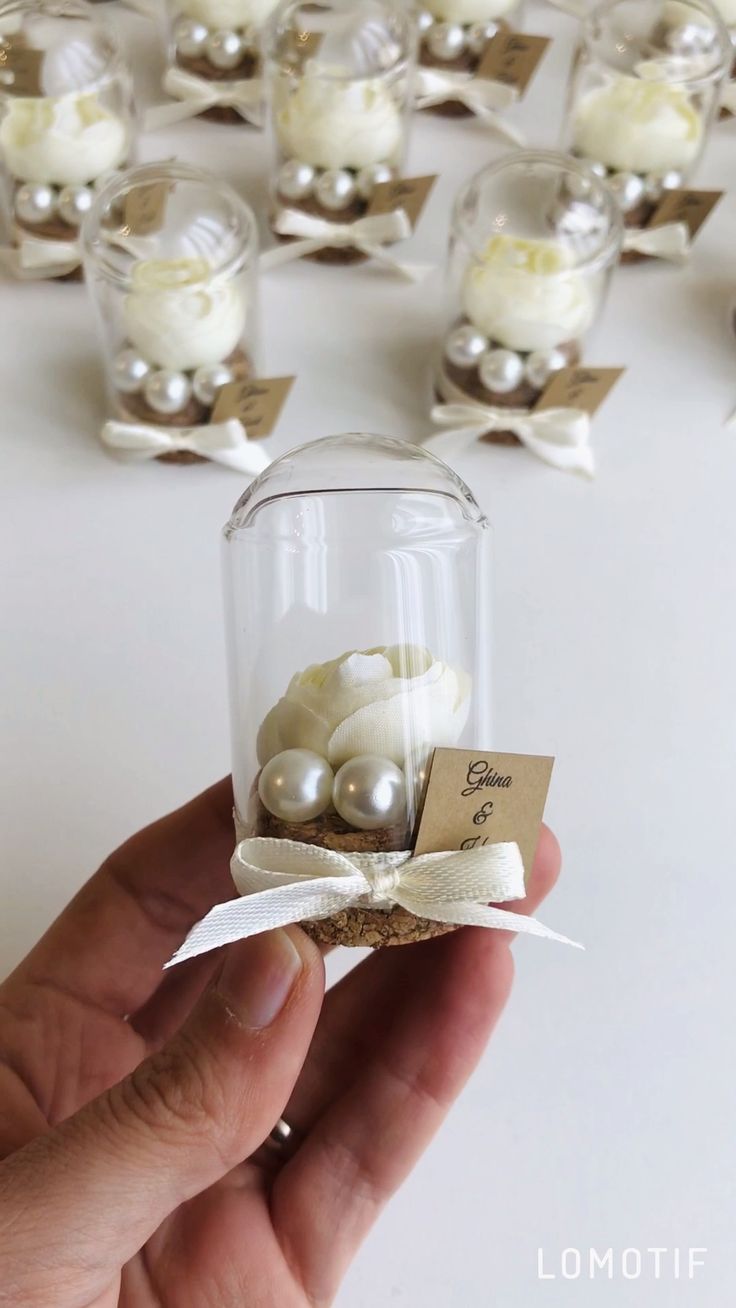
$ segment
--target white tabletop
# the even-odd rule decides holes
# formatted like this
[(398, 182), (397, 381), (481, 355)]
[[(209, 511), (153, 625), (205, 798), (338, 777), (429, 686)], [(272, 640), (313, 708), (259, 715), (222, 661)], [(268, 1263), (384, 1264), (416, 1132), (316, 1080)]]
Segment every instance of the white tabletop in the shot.
[[(705, 227), (686, 270), (651, 265), (620, 271), (588, 361), (629, 369), (594, 422), (599, 474), (593, 483), (552, 471), (519, 449), (476, 446), (457, 463), (496, 527), (495, 693), (498, 748), (557, 755), (548, 815), (565, 847), (565, 876), (541, 917), (589, 946), (585, 955), (536, 941), (517, 944), (517, 988), (499, 1034), (443, 1133), (367, 1242), (341, 1293), (341, 1308), (450, 1308), (722, 1307), (731, 1296), (734, 1032), (732, 923), (736, 902), (732, 832), (736, 647), (732, 577), (736, 545), (736, 434), (723, 426), (736, 397), (736, 341), (729, 330), (736, 200), (727, 195)], [(219, 531), (242, 487), (236, 475), (212, 466), (118, 466), (95, 440), (103, 403), (93, 326), (83, 288), (71, 284), (0, 285), (2, 432), (2, 727), (4, 855), (0, 872), (0, 965), (10, 968), (114, 843), (227, 771), (229, 755), (219, 573)], [(440, 279), (410, 287), (370, 265), (346, 270), (302, 263), (269, 273), (262, 286), (265, 373), (299, 375), (272, 446), (274, 453), (321, 435), (357, 428), (414, 439), (426, 432), (426, 372)], [(441, 175), (407, 256), (442, 262), (450, 199), (461, 181), (502, 149), (478, 124), (428, 116), (414, 125), (410, 171)], [(215, 168), (262, 208), (267, 149), (255, 132), (197, 121), (145, 139), (142, 157), (177, 156)], [(538, 0), (526, 28), (558, 36), (517, 117), (538, 145), (556, 144), (574, 26)], [(697, 183), (724, 188), (736, 182), (736, 125), (719, 125)], [(665, 1261), (661, 1279), (622, 1280), (623, 1248), (684, 1250), (680, 1280)], [(615, 1249), (614, 1280), (561, 1280), (561, 1250)], [(152, 28), (123, 11), (114, 15), (129, 36), (144, 98), (154, 96)], [(694, 1245), (709, 1249), (696, 1281), (687, 1280), (686, 1253)], [(538, 1247), (557, 1278), (538, 1281)]]

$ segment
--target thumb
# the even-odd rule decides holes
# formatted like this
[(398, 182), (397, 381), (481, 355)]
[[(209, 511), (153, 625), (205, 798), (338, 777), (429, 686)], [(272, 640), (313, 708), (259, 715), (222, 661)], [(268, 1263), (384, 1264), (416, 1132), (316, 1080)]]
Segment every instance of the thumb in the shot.
[(320, 1009), (325, 986), (321, 952), (299, 928), (269, 932), (229, 947), (222, 969), (178, 1034), (158, 1053), (145, 1061), (127, 1078), (52, 1131), (38, 1137), (0, 1164), (0, 1232), (12, 1226), (12, 1245), (6, 1250), (0, 1235), (0, 1263), (14, 1271), (10, 1284), (36, 1286), (40, 1266), (49, 1278), (49, 1290), (68, 1279), (78, 1282), (82, 1268), (91, 1291), (98, 1290), (144, 1243), (173, 1209), (221, 1178), (263, 1142), (284, 1109), (305, 1058)]

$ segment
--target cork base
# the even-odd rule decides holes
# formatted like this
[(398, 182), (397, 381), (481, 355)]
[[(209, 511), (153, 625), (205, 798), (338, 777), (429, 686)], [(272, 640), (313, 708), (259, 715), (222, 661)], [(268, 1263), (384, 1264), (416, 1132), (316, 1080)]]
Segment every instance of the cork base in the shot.
[[(300, 924), (312, 939), (327, 946), (370, 947), (374, 948), (416, 942), (444, 934), (457, 928), (453, 925), (416, 917), (398, 906), (386, 911), (355, 906), (324, 919), (304, 921)], [(255, 814), (253, 835), (292, 840), (342, 852), (367, 852), (399, 851), (410, 847), (411, 834), (405, 824), (376, 831), (361, 831), (351, 827), (332, 810), (311, 821), (296, 824), (284, 822), (270, 813), (262, 803), (255, 788), (251, 796)]]
[[(298, 210), (309, 215), (333, 222), (352, 222), (364, 216), (368, 208), (368, 202), (358, 198), (349, 206), (338, 211), (327, 210), (311, 197), (297, 203), (279, 194), (278, 198), (280, 207)], [(365, 262), (369, 256), (354, 247), (336, 248), (327, 246), (303, 257), (312, 262), (335, 265), (347, 265)], [(274, 231), (273, 233), (279, 243), (287, 244), (301, 238), (282, 235)]]
[[(192, 396), (186, 406), (174, 414), (162, 414), (152, 409), (146, 402), (143, 394), (129, 394), (118, 392), (117, 415), (124, 421), (140, 422), (163, 427), (183, 427), (205, 425), (210, 419), (213, 409), (203, 404)], [(251, 364), (244, 350), (238, 348), (224, 361), (232, 370), (234, 379), (243, 380), (251, 374)], [(189, 451), (175, 451), (156, 455), (157, 461), (171, 463), (186, 464), (208, 462), (203, 456)]]
[[(445, 359), (442, 366), (447, 379), (470, 400), (499, 408), (522, 409), (533, 409), (544, 391), (524, 381), (511, 392), (499, 393), (490, 391), (482, 384), (477, 368), (462, 369)], [(479, 438), (484, 442), (500, 445), (520, 445), (518, 437), (511, 432), (501, 430), (486, 433)], [(573, 340), (556, 347), (565, 357), (568, 368), (580, 363), (581, 353), (579, 344)], [(439, 403), (448, 402), (437, 387), (434, 393)], [(495, 344), (490, 341), (490, 348), (503, 348)], [(461, 320), (456, 325), (461, 326), (467, 320)]]
[[(233, 69), (219, 69), (204, 57), (188, 59), (178, 55), (176, 62), (179, 67), (209, 81), (222, 82), (232, 80), (245, 80), (255, 76), (258, 70), (258, 60), (253, 54), (246, 54), (240, 64)], [(197, 117), (214, 122), (236, 125), (253, 126), (232, 106), (215, 105), (201, 112)]]

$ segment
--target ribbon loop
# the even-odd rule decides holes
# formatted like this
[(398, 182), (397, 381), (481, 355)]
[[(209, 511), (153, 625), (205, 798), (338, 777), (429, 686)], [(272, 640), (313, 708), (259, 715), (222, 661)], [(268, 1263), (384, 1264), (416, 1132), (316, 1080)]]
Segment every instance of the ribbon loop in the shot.
[(265, 252), (260, 259), (261, 266), (266, 269), (278, 266), (317, 252), (324, 248), (356, 248), (368, 257), (376, 259), (392, 271), (411, 281), (419, 281), (431, 270), (431, 266), (414, 264), (399, 261), (385, 249), (385, 245), (406, 239), (412, 235), (412, 226), (405, 209), (400, 209), (381, 214), (368, 215), (343, 223), (327, 220), (296, 209), (284, 209), (277, 214), (273, 222), (274, 231), (279, 235), (295, 237), (294, 241)]
[(176, 66), (168, 67), (163, 80), (163, 89), (174, 99), (175, 103), (154, 106), (145, 111), (144, 122), (146, 129), (153, 130), (165, 127), (195, 116), (212, 107), (234, 108), (244, 120), (258, 127), (262, 126), (263, 83), (261, 78), (254, 77), (246, 79), (218, 81), (207, 79)]
[(366, 906), (387, 910), (396, 905), (417, 916), (455, 925), (479, 925), (494, 929), (506, 929), (573, 944), (534, 919), (488, 905), (524, 898), (524, 871), (518, 844), (507, 841), (471, 849), (413, 856), (410, 850), (386, 853), (343, 853), (299, 842), (263, 837), (242, 839), (232, 856), (231, 873), (242, 898), (215, 906), (192, 930), (166, 966), (171, 966), (225, 944), (291, 923), (328, 917), (349, 907)]
[(36, 237), (32, 235), (23, 235), (15, 247), (5, 247), (0, 252), (0, 259), (13, 274), (20, 279), (28, 280), (60, 277), (79, 268), (82, 260), (80, 246), (76, 239), (67, 241)]
[(422, 443), (441, 458), (450, 459), (488, 432), (508, 430), (512, 432), (529, 451), (544, 462), (562, 471), (578, 472), (591, 477), (595, 475), (594, 456), (589, 444), (590, 418), (584, 410), (562, 407), (532, 410), (497, 407), (475, 402), (455, 402), (436, 405), (430, 413), (433, 423), (451, 429), (431, 436)]
[(469, 72), (421, 67), (416, 70), (414, 85), (414, 104), (417, 109), (430, 108), (452, 100), (458, 101), (501, 136), (517, 146), (525, 145), (525, 138), (522, 132), (505, 121), (497, 111), (507, 109), (518, 100), (517, 88), (492, 79), (479, 77)]
[(102, 443), (129, 463), (154, 459), (164, 453), (193, 453), (235, 471), (254, 477), (267, 467), (270, 460), (258, 441), (248, 440), (247, 431), (239, 419), (232, 418), (222, 422), (190, 427), (166, 427), (149, 424), (110, 420), (104, 424), (101, 434)]
[(684, 222), (674, 222), (648, 228), (630, 228), (625, 231), (623, 246), (623, 252), (634, 252), (679, 264), (686, 262), (691, 250), (691, 239), (688, 225)]

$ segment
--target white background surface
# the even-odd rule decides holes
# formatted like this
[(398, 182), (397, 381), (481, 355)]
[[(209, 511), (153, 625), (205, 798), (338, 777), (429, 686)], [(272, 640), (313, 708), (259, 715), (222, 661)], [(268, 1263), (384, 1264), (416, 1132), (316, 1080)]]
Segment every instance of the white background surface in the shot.
[[(558, 756), (548, 816), (565, 846), (564, 877), (543, 919), (587, 943), (586, 955), (536, 941), (517, 943), (518, 985), (497, 1038), (443, 1133), (368, 1241), (342, 1291), (341, 1308), (578, 1308), (720, 1308), (732, 1301), (733, 1135), (734, 692), (736, 688), (734, 597), (736, 435), (722, 425), (736, 398), (736, 343), (728, 328), (736, 199), (728, 195), (706, 226), (686, 271), (653, 265), (620, 272), (588, 359), (629, 368), (594, 424), (600, 476), (591, 484), (550, 470), (519, 450), (476, 447), (457, 464), (496, 527), (496, 747)], [(83, 287), (1, 284), (2, 792), (4, 851), (0, 876), (0, 965), (10, 968), (114, 843), (227, 771), (228, 747), (219, 570), (219, 531), (240, 491), (237, 475), (211, 467), (118, 467), (95, 442), (103, 402), (94, 335)], [(360, 428), (416, 439), (426, 430), (424, 387), (440, 281), (409, 287), (372, 266), (346, 270), (304, 264), (269, 273), (262, 286), (264, 372), (300, 374), (272, 447), (275, 453), (319, 435)], [(450, 199), (462, 180), (501, 150), (478, 124), (425, 117), (415, 125), (409, 170), (442, 174), (407, 256), (442, 260)], [(707, 1246), (706, 1265), (696, 1281), (561, 1281), (560, 1249), (591, 1246)], [(252, 132), (197, 121), (143, 141), (143, 159), (172, 155), (214, 167), (260, 204), (267, 146)], [(526, 28), (559, 35), (517, 116), (535, 144), (556, 144), (574, 23), (532, 4)], [(726, 187), (736, 184), (736, 125), (720, 125), (697, 182)], [(153, 95), (152, 29), (139, 19), (115, 14), (129, 34), (144, 99)], [(539, 1246), (559, 1279), (537, 1281)]]

